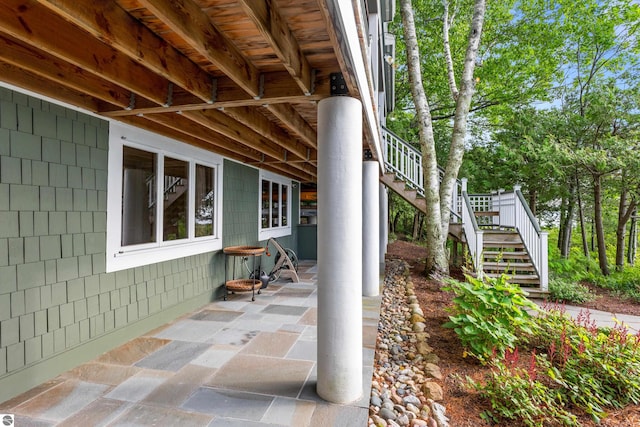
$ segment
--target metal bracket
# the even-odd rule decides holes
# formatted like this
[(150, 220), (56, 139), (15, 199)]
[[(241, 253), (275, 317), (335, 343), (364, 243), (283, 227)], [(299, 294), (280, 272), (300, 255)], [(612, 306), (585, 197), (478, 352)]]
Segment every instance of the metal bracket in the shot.
[(259, 91), (258, 96), (254, 97), (255, 100), (258, 100), (263, 98), (264, 96), (264, 75), (265, 74), (261, 73), (259, 79)]
[(169, 81), (167, 91), (167, 96), (165, 104), (162, 106), (166, 107), (170, 107), (172, 105), (173, 91), (173, 83)]
[(349, 94), (344, 77), (341, 73), (330, 73), (330, 96), (344, 96)]
[(316, 79), (317, 71), (316, 69), (312, 69), (311, 72), (310, 91), (305, 93), (305, 96), (310, 96), (315, 93), (316, 85)]
[(212, 78), (211, 83), (211, 97), (209, 101), (207, 101), (208, 104), (212, 104), (216, 102), (217, 98), (217, 84), (218, 80), (216, 78)]
[(373, 155), (371, 150), (369, 149), (365, 149), (363, 153), (364, 160), (366, 161), (371, 160), (373, 159)]
[(128, 111), (134, 110), (136, 102), (136, 97), (135, 93), (132, 92), (130, 95), (130, 99), (129, 104), (125, 109)]

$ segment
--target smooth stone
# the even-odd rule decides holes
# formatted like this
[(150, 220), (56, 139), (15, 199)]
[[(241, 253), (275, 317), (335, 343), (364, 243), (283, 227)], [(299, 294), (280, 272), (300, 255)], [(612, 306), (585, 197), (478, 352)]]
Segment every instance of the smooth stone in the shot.
[(380, 398), (381, 397), (376, 396), (372, 396), (370, 402), (373, 406), (380, 407), (382, 406), (382, 402)]
[(380, 417), (387, 421), (392, 420), (396, 420), (397, 416), (393, 410), (386, 408), (382, 408), (379, 413)]
[(373, 415), (371, 418), (375, 426), (376, 427), (387, 427), (388, 425), (386, 421), (382, 418), (377, 415)]
[(411, 404), (416, 406), (417, 407), (421, 407), (422, 405), (422, 401), (421, 403), (420, 399), (415, 396), (411, 395), (407, 395), (409, 396), (404, 397), (403, 402), (405, 405)]

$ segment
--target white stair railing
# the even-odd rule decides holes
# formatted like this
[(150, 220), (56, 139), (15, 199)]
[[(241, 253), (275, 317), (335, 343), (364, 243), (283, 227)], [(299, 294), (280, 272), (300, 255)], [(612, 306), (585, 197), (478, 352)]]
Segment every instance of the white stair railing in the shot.
[(483, 243), (484, 239), (483, 232), (479, 227), (476, 220), (471, 199), (470, 198), (466, 191), (467, 180), (463, 178), (462, 181), (462, 204), (461, 214), (463, 231), (465, 235), (470, 256), (476, 273), (478, 278), (481, 278), (483, 273)]
[[(183, 184), (183, 177), (164, 176), (164, 186), (163, 193), (165, 201), (168, 200), (169, 194), (176, 192), (176, 188)], [(146, 181), (148, 197), (148, 207), (151, 208), (155, 206), (157, 197), (156, 188), (156, 176), (152, 175)]]
[(542, 230), (520, 191), (520, 186), (516, 185), (514, 188), (514, 208), (513, 213), (515, 226), (519, 233), (529, 253), (531, 261), (538, 273), (540, 282), (540, 287), (542, 291), (548, 291), (548, 232)]
[(503, 192), (503, 190), (491, 195), (469, 195), (471, 209), (475, 212), (498, 212), (496, 216), (483, 217), (482, 225), (505, 228), (513, 228), (518, 231), (526, 248), (532, 263), (539, 277), (541, 290), (548, 291), (548, 233), (541, 230), (536, 218), (532, 213), (520, 190), (520, 186), (514, 186), (514, 192)]

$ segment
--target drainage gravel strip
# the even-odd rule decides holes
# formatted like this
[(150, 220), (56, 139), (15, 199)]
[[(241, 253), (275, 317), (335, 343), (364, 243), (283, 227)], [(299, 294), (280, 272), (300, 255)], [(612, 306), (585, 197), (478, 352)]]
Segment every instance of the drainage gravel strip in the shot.
[(387, 265), (382, 300), (382, 305), (377, 338), (369, 413), (369, 427), (394, 427), (398, 426), (421, 427), (449, 427), (449, 421), (446, 415), (446, 408), (438, 402), (443, 400), (443, 392), (440, 384), (443, 378), (438, 363), (438, 358), (427, 343), (430, 335), (425, 330), (424, 318), (409, 276), (409, 265), (401, 260), (388, 260)]

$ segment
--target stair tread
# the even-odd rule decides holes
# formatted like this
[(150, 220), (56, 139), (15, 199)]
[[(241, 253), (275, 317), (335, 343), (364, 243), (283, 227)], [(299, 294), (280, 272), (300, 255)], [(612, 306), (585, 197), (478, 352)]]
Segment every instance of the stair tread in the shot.
[(499, 216), (499, 211), (474, 211), (474, 215), (477, 216)]
[(496, 258), (500, 256), (503, 258), (516, 258), (520, 259), (525, 258), (529, 258), (529, 254), (523, 251), (519, 252), (509, 251), (484, 251), (483, 253), (485, 258)]
[(483, 264), (484, 266), (497, 267), (505, 266), (504, 267), (520, 268), (533, 267), (533, 264), (530, 262), (519, 262), (515, 263), (509, 262), (501, 262), (489, 261), (485, 261)]

